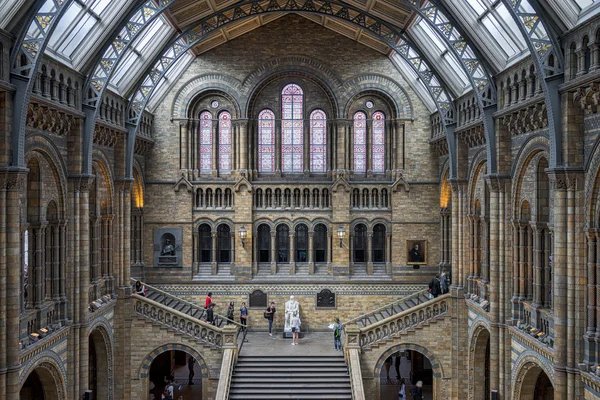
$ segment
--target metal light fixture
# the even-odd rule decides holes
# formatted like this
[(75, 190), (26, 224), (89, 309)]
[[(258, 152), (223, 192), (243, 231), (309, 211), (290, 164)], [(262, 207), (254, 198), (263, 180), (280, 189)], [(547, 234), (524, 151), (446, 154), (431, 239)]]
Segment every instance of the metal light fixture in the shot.
[(343, 241), (345, 234), (345, 229), (341, 226), (340, 226), (337, 231), (337, 235), (340, 241), (340, 247), (343, 247)]
[(247, 232), (244, 226), (241, 226), (238, 231), (238, 234), (240, 239), (242, 243), (242, 247), (245, 248), (245, 240), (247, 236)]

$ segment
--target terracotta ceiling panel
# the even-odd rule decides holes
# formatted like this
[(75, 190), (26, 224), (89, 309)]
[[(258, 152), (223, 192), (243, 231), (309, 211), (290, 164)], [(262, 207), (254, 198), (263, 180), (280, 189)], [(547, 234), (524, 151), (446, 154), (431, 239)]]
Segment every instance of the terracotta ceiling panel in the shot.
[(360, 32), (359, 39), (358, 37), (358, 42), (367, 46), (379, 52), (387, 55), (389, 51), (389, 47), (377, 39), (364, 32)]
[(371, 10), (372, 14), (389, 22), (401, 28), (405, 26), (405, 23), (410, 13), (403, 9), (393, 6), (386, 2), (380, 1), (376, 1)]
[(226, 28), (227, 36), (231, 39), (235, 38), (261, 26), (261, 23), (258, 17), (247, 20), (244, 20), (241, 22), (230, 25)]
[(218, 31), (210, 36), (194, 47), (195, 54), (201, 54), (207, 51), (227, 42), (227, 38), (225, 36), (222, 31)]
[(326, 18), (324, 26), (338, 33), (348, 37), (355, 40), (356, 34), (356, 30), (353, 25), (343, 22), (339, 20), (335, 20), (330, 18)]

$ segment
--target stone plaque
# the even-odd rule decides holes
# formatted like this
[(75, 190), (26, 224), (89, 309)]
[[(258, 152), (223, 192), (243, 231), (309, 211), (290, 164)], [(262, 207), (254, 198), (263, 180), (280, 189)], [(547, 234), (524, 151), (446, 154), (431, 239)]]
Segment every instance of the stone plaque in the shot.
[(182, 264), (182, 228), (156, 228), (153, 233), (153, 241), (154, 245), (153, 252), (154, 265), (164, 267), (180, 267)]
[(252, 308), (264, 308), (266, 309), (268, 303), (267, 294), (263, 292), (260, 290), (254, 290), (249, 296), (249, 307)]
[(335, 297), (335, 293), (332, 292), (328, 289), (323, 289), (322, 291), (317, 294), (317, 302), (316, 307), (319, 308), (335, 308), (336, 306)]

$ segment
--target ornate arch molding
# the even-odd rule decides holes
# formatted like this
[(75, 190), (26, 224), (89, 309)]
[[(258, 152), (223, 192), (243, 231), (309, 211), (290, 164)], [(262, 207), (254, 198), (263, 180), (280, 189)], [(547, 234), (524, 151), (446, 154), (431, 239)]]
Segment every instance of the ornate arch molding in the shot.
[(243, 82), (243, 90), (244, 96), (240, 105), (246, 117), (250, 117), (250, 111), (253, 105), (254, 100), (261, 89), (275, 79), (280, 77), (293, 75), (303, 77), (313, 81), (316, 84), (325, 92), (330, 101), (333, 110), (333, 115), (338, 115), (340, 109), (338, 101), (342, 83), (335, 73), (323, 63), (317, 60), (301, 55), (279, 57), (268, 61), (257, 68), (246, 77)]
[[(215, 229), (218, 229), (219, 226), (223, 224), (227, 225), (230, 229), (231, 234), (235, 236), (235, 225), (233, 221), (231, 219), (227, 218), (220, 218), (216, 220), (215, 220), (213, 224)], [(217, 230), (213, 231), (216, 232), (216, 231)]]
[(348, 233), (352, 234), (354, 231), (356, 226), (360, 224), (364, 224), (366, 227), (367, 231), (372, 231), (372, 229), (370, 226), (370, 221), (365, 218), (355, 218), (357, 219), (353, 219), (352, 223), (350, 225), (350, 232)]
[(483, 319), (479, 317), (475, 321), (472, 330), (473, 332), (469, 339), (469, 364), (468, 368), (469, 372), (469, 382), (468, 380), (469, 388), (468, 392), (469, 394), (469, 400), (475, 400), (473, 396), (474, 396), (475, 384), (474, 380), (475, 364), (475, 354), (478, 348), (480, 335), (483, 331), (487, 331), (489, 340), (490, 336), (490, 332), (491, 330), (488, 322)]
[(55, 145), (42, 135), (36, 134), (27, 137), (26, 141), (27, 149), (25, 156), (25, 165), (27, 165), (28, 159), (38, 153), (42, 157), (52, 166), (53, 172), (58, 180), (57, 183), (61, 199), (58, 199), (62, 218), (66, 218), (67, 181), (67, 169), (63, 159)]
[[(197, 351), (195, 349), (183, 344), (168, 343), (157, 348), (148, 354), (143, 360), (138, 371), (138, 377), (140, 380), (144, 380), (148, 378), (151, 365), (156, 357), (165, 352), (175, 350), (182, 351), (194, 357), (197, 362), (201, 370), (201, 378), (211, 378), (206, 361), (202, 355)], [(218, 368), (217, 370), (217, 376), (211, 377), (218, 380)]]
[(511, 201), (514, 215), (520, 211), (520, 207), (521, 199), (516, 198), (521, 191), (522, 179), (527, 165), (540, 153), (550, 161), (549, 147), (548, 138), (542, 135), (538, 135), (529, 139), (521, 148), (512, 169), (511, 174), (513, 178), (513, 183), (511, 189)]
[[(98, 149), (94, 149), (92, 161), (92, 165), (95, 163), (101, 168), (107, 180), (107, 185), (109, 192), (110, 207), (112, 208), (114, 203), (115, 189), (115, 183), (114, 174), (112, 168), (112, 164), (108, 160), (108, 158), (104, 152)], [(98, 179), (97, 175), (94, 179)]]
[(273, 227), (276, 231), (276, 228), (281, 224), (287, 225), (290, 230), (293, 228), (293, 224), (291, 220), (291, 219), (283, 217), (282, 218), (278, 218), (272, 222), (272, 229)]
[(468, 202), (467, 206), (470, 211), (476, 199), (474, 198), (475, 194), (475, 190), (477, 185), (477, 179), (482, 173), (482, 169), (485, 168), (486, 169), (486, 173), (482, 175), (485, 180), (485, 174), (489, 173), (489, 166), (487, 162), (487, 158), (485, 150), (481, 149), (475, 157), (471, 166), (471, 170), (469, 171), (468, 190)]
[(213, 90), (219, 92), (230, 99), (235, 106), (237, 115), (242, 116), (240, 105), (242, 102), (242, 96), (240, 92), (242, 88), (240, 81), (228, 75), (222, 74), (206, 74), (192, 78), (181, 87), (176, 94), (172, 106), (171, 111), (172, 119), (187, 119), (189, 110), (193, 100), (203, 93)]
[(590, 158), (591, 162), (587, 168), (586, 167), (587, 176), (585, 188), (585, 201), (584, 208), (585, 206), (586, 223), (588, 228), (592, 228), (597, 227), (598, 223), (600, 223), (600, 197), (598, 193), (600, 189), (600, 139), (596, 143), (594, 150)]
[(201, 218), (194, 221), (194, 223), (193, 232), (197, 233), (199, 231), (199, 227), (204, 224), (206, 224), (210, 227), (211, 231), (212, 232), (216, 232), (216, 226), (215, 222), (207, 218)]
[(527, 350), (519, 356), (514, 365), (516, 366), (513, 370), (511, 378), (512, 382), (513, 394), (512, 398), (515, 399), (520, 398), (522, 390), (524, 378), (531, 369), (536, 367), (541, 369), (549, 378), (553, 386), (555, 386), (555, 382), (554, 369), (549, 362), (540, 362), (539, 355), (531, 350)]
[(344, 82), (340, 96), (340, 103), (344, 104), (344, 109), (340, 117), (343, 118), (349, 114), (350, 107), (355, 98), (362, 95), (375, 92), (378, 95), (382, 96), (387, 99), (390, 104), (394, 109), (396, 119), (413, 119), (413, 108), (412, 103), (402, 86), (395, 81), (382, 75), (376, 74), (365, 74), (356, 76)]
[(309, 230), (314, 231), (315, 227), (320, 224), (324, 225), (326, 228), (328, 233), (331, 232), (332, 227), (331, 225), (331, 221), (323, 218), (321, 217), (320, 217), (313, 220), (312, 221), (312, 226), (309, 227)]
[(299, 217), (301, 218), (295, 219), (291, 222), (290, 229), (296, 229), (296, 227), (302, 224), (306, 225), (308, 231), (312, 231), (313, 226), (311, 222), (308, 218), (304, 217)]
[(88, 330), (90, 336), (97, 330), (101, 335), (103, 339), (103, 343), (106, 349), (108, 372), (107, 370), (108, 384), (108, 398), (109, 400), (114, 398), (113, 390), (114, 388), (113, 380), (114, 374), (114, 360), (113, 353), (114, 345), (113, 336), (109, 333), (112, 332), (112, 328), (109, 322), (106, 318), (101, 318), (94, 322), (93, 324)]
[(255, 234), (259, 233), (258, 232), (258, 228), (263, 224), (268, 226), (271, 232), (273, 232), (275, 228), (275, 226), (274, 222), (269, 219), (263, 218), (259, 219), (253, 223), (253, 229)]
[(381, 224), (385, 227), (386, 231), (386, 233), (392, 233), (392, 222), (384, 218), (375, 218), (375, 219), (371, 221), (368, 230), (372, 232), (376, 224)]
[(19, 387), (21, 388), (24, 384), (28, 376), (35, 370), (39, 368), (44, 369), (52, 378), (54, 382), (58, 396), (58, 399), (67, 399), (67, 372), (60, 357), (52, 351), (45, 351), (32, 359), (25, 368), (22, 368), (19, 374)]
[(443, 378), (445, 375), (443, 369), (442, 364), (432, 352), (426, 348), (420, 345), (407, 343), (408, 344), (403, 344), (395, 345), (383, 352), (378, 359), (375, 365), (373, 372), (373, 376), (379, 376), (379, 373), (384, 364), (384, 361), (393, 354), (399, 351), (410, 350), (416, 351), (422, 354), (427, 357), (430, 362), (432, 366), (433, 372), (433, 376), (436, 378)]

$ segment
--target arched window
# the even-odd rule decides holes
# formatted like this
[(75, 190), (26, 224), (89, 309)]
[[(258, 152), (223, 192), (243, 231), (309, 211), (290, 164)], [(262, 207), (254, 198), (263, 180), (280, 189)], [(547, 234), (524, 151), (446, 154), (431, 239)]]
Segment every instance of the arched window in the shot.
[(286, 224), (281, 224), (277, 226), (276, 234), (277, 256), (277, 262), (282, 263), (287, 263), (289, 259), (289, 228)]
[(378, 111), (373, 114), (372, 120), (372, 169), (373, 173), (381, 173), (385, 172), (385, 117), (383, 113)]
[(264, 173), (273, 173), (275, 165), (275, 118), (274, 114), (271, 110), (265, 109), (259, 113), (258, 138), (258, 154), (259, 158), (258, 163), (258, 171)]
[(362, 263), (366, 262), (367, 239), (366, 234), (366, 226), (363, 224), (357, 224), (354, 229), (354, 238), (353, 242), (354, 262), (357, 263)]
[(386, 229), (383, 224), (378, 224), (373, 227), (372, 258), (373, 263), (381, 263), (385, 262), (385, 243)]
[(210, 112), (206, 111), (200, 114), (200, 120), (200, 173), (207, 174), (212, 172), (212, 116)]
[(326, 172), (326, 139), (326, 114), (321, 110), (314, 110), (310, 116), (310, 148), (311, 172)]
[(302, 90), (298, 85), (290, 84), (285, 87), (282, 91), (282, 171), (290, 173), (298, 173), (303, 171), (303, 94)]
[(366, 114), (363, 112), (357, 112), (354, 116), (354, 163), (353, 168), (355, 172), (366, 173), (366, 149), (367, 151), (366, 142)]
[(270, 262), (271, 244), (271, 240), (270, 227), (265, 224), (261, 224), (258, 228), (257, 236), (258, 254), (258, 263), (266, 262)]
[(229, 112), (225, 111), (219, 114), (219, 157), (218, 155), (219, 163), (219, 173), (226, 174), (231, 172), (231, 116)]
[(230, 227), (224, 224), (220, 224), (218, 228), (218, 263), (227, 263), (231, 262), (231, 234)]
[(199, 263), (207, 263), (211, 262), (212, 239), (211, 234), (211, 227), (207, 224), (203, 224), (199, 226)]
[(300, 263), (304, 263), (308, 262), (308, 227), (304, 224), (300, 224), (295, 228), (296, 234), (296, 262)]
[(326, 262), (327, 258), (327, 230), (326, 226), (322, 224), (318, 224), (314, 229), (314, 234), (313, 245), (315, 254), (314, 255), (314, 263), (322, 263)]

